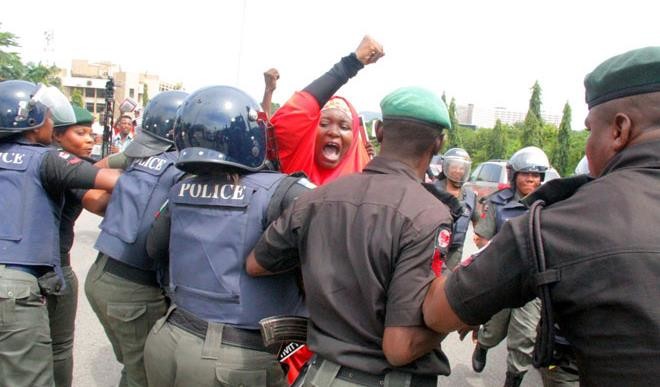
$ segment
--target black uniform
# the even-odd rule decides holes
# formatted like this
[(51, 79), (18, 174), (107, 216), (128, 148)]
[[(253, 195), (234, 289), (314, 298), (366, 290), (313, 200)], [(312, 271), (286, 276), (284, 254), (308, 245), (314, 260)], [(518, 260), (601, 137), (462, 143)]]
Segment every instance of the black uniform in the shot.
[[(437, 248), (442, 248), (445, 256), (449, 245), (451, 218), (447, 207), (425, 190), (410, 167), (399, 161), (376, 157), (367, 165), (362, 173), (347, 176), (323, 186), (299, 198), (290, 209), (267, 229), (255, 248), (256, 262), (273, 273), (301, 265), (311, 321), (308, 339), (309, 348), (322, 357), (347, 368), (354, 375), (364, 372), (374, 376), (393, 371), (382, 350), (382, 340), (385, 326), (423, 326), (421, 307), (428, 285), (435, 277), (430, 265)], [(396, 371), (425, 376), (434, 383), (437, 374), (449, 375), (449, 364), (441, 349), (437, 349)], [(438, 247), (439, 235), (446, 236), (446, 244)]]
[[(541, 212), (541, 231), (548, 268), (559, 271), (559, 281), (551, 286), (550, 293), (557, 321), (563, 334), (575, 348), (581, 384), (591, 386), (647, 385), (654, 380), (660, 380), (660, 309), (657, 304), (660, 291), (660, 239), (654, 226), (660, 218), (660, 198), (658, 194), (660, 141), (652, 141), (628, 147), (614, 157), (598, 179), (582, 186), (573, 196), (548, 207)], [(535, 281), (536, 266), (529, 254), (528, 215), (523, 215), (504, 224), (502, 230), (492, 239), (489, 247), (464, 264), (447, 278), (445, 289), (451, 307), (464, 322), (476, 325), (484, 322), (498, 310), (508, 307), (519, 307), (537, 296)]]

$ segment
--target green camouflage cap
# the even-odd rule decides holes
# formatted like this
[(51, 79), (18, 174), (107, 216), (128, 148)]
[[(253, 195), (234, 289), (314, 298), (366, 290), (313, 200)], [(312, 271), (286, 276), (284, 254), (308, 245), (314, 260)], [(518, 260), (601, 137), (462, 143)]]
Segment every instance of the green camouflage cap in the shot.
[(444, 102), (436, 95), (432, 92), (426, 89), (418, 87), (404, 87), (396, 90), (384, 97), (380, 103), (382, 114), (384, 120), (388, 119), (393, 120), (399, 119), (420, 121), (426, 124), (438, 127), (438, 129), (451, 128), (451, 124), (447, 108)]
[(629, 96), (660, 91), (660, 47), (646, 47), (627, 52), (613, 57), (603, 62), (585, 77), (584, 83), (586, 91), (586, 102), (589, 108), (611, 100)]
[(75, 123), (58, 122), (54, 122), (54, 127), (64, 127), (74, 125), (91, 125), (94, 120), (94, 116), (87, 110), (74, 104), (71, 104), (75, 118)]

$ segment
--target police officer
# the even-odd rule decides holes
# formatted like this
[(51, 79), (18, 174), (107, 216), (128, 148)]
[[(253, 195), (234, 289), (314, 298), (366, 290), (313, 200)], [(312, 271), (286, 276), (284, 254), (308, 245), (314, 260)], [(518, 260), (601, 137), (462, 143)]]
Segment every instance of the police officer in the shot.
[(0, 338), (0, 372), (3, 386), (53, 386), (53, 357), (47, 309), (44, 296), (65, 291), (60, 259), (59, 229), (65, 190), (72, 188), (98, 188), (111, 190), (118, 176), (116, 171), (100, 170), (67, 153), (47, 147), (51, 142), (53, 130), (53, 116), (61, 122), (75, 123), (75, 116), (67, 99), (57, 89), (24, 81), (0, 81), (0, 212), (4, 218), (0, 225)]
[(434, 182), (435, 187), (451, 194), (458, 199), (462, 207), (459, 217), (454, 221), (453, 228), (451, 246), (445, 264), (449, 270), (453, 270), (461, 260), (463, 248), (470, 221), (475, 226), (479, 220), (479, 214), (476, 208), (476, 195), (474, 191), (470, 189), (464, 189), (463, 185), (467, 180), (470, 174), (471, 164), (471, 159), (467, 151), (461, 148), (451, 148), (443, 154), (442, 167), (442, 171), (438, 180)]
[[(74, 239), (74, 228), (75, 222), (84, 208), (101, 215), (111, 195), (105, 191), (76, 189), (65, 191), (59, 230), (60, 248), (60, 259), (66, 287), (56, 294), (47, 295), (48, 316), (52, 340), (54, 367), (54, 378), (56, 387), (62, 387), (71, 386), (73, 375), (73, 350), (75, 321), (78, 297), (78, 279), (71, 266), (70, 252)], [(90, 158), (93, 142), (91, 125), (94, 120), (93, 115), (85, 109), (75, 105), (71, 105), (74, 114), (75, 122), (54, 122), (53, 145), (57, 150), (71, 153), (85, 163), (94, 162)]]
[(381, 154), (372, 160), (361, 173), (349, 175), (322, 186), (299, 198), (288, 211), (268, 228), (248, 259), (247, 268), (250, 275), (266, 275), (301, 267), (310, 314), (308, 345), (317, 354), (304, 377), (303, 385), (334, 386), (400, 386), (436, 386), (438, 374), (448, 375), (450, 371), (447, 359), (439, 347), (442, 338), (424, 327), (421, 306), (428, 285), (435, 276), (430, 265), (436, 252), (445, 257), (451, 236), (451, 217), (447, 208), (420, 184), (431, 159), (442, 147), (445, 129), (450, 126), (447, 110), (441, 99), (425, 89), (406, 87), (394, 91), (381, 101), (383, 119)]
[[(540, 317), (540, 303), (537, 299), (520, 308), (501, 311), (479, 329), (477, 342), (472, 359), (473, 369), (477, 372), (481, 372), (485, 366), (487, 350), (497, 345), (506, 337), (508, 350), (505, 386), (519, 386), (532, 361), (532, 355), (537, 324)], [(478, 223), (475, 229), (475, 242), (479, 248), (485, 246), (490, 239), (499, 232), (505, 222), (526, 212), (528, 208), (519, 201), (540, 186), (544, 178), (544, 173), (549, 167), (548, 158), (542, 150), (536, 147), (525, 147), (513, 154), (508, 163), (511, 187), (497, 192), (489, 197), (485, 213), (485, 218)]]
[[(551, 343), (553, 321), (560, 326), (562, 334), (573, 347), (579, 371), (580, 384), (587, 386), (631, 386), (646, 385), (660, 379), (660, 316), (657, 296), (660, 292), (660, 247), (656, 225), (660, 216), (660, 200), (657, 187), (660, 175), (660, 47), (646, 47), (621, 54), (604, 61), (585, 77), (586, 99), (589, 109), (585, 124), (590, 133), (586, 146), (589, 169), (595, 180), (581, 175), (544, 184), (531, 199), (544, 198), (545, 208), (533, 205), (529, 213), (507, 222), (487, 247), (447, 277), (434, 282), (425, 302), (424, 314), (427, 324), (440, 333), (482, 323), (503, 308), (522, 306), (539, 295), (543, 300), (543, 317), (537, 342)], [(553, 347), (543, 344), (535, 354), (539, 364), (546, 363)]]
[(311, 184), (304, 178), (291, 178), (268, 170), (272, 164), (268, 157), (266, 123), (257, 103), (240, 89), (224, 86), (213, 86), (198, 90), (188, 97), (179, 111), (174, 129), (177, 148), (180, 153), (176, 166), (190, 174), (173, 186), (169, 193), (169, 202), (160, 214), (149, 237), (149, 251), (152, 257), (169, 261), (169, 294), (174, 304), (166, 316), (158, 321), (149, 335), (145, 349), (145, 364), (149, 385), (158, 386), (190, 385), (201, 386), (231, 385), (260, 386), (287, 386), (286, 379), (276, 356), (265, 348), (259, 330), (259, 320), (274, 315), (298, 315), (306, 312), (295, 274), (290, 273), (266, 279), (249, 278), (245, 271), (245, 259), (268, 223), (302, 192), (308, 191)]
[(155, 322), (166, 313), (168, 305), (158, 280), (156, 263), (148, 257), (146, 250), (146, 239), (156, 213), (167, 197), (169, 190), (183, 173), (174, 166), (177, 156), (171, 134), (177, 109), (188, 94), (180, 91), (161, 92), (153, 98), (146, 107), (140, 135), (128, 147), (124, 152), (129, 165), (118, 182), (100, 226), (101, 231), (95, 245), (100, 254), (89, 270), (85, 284), (85, 292), (92, 308), (99, 319), (113, 347), (117, 360), (123, 364), (120, 386), (147, 386), (143, 361), (143, 350), (148, 332)]

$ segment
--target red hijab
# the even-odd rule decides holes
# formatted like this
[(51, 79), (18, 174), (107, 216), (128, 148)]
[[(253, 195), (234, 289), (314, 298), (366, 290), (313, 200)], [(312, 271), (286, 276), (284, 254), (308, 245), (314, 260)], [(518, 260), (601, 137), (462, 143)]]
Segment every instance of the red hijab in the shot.
[(323, 168), (315, 163), (315, 147), (318, 128), (321, 116), (321, 108), (315, 98), (309, 93), (302, 91), (294, 94), (273, 116), (271, 120), (276, 138), (282, 173), (289, 173), (303, 171), (313, 183), (320, 185), (333, 180), (341, 176), (361, 171), (369, 160), (364, 143), (364, 138), (359, 117), (353, 106), (345, 98), (334, 96), (330, 99), (341, 98), (351, 110), (353, 123), (353, 141), (337, 167), (330, 169)]

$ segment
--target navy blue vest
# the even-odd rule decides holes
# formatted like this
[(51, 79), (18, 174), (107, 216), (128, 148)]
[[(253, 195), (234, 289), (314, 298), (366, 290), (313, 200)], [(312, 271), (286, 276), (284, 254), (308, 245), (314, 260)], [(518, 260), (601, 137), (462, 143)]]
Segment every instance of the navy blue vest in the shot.
[(115, 259), (134, 267), (144, 270), (156, 270), (154, 261), (148, 257), (146, 250), (146, 239), (157, 212), (166, 200), (170, 189), (179, 179), (183, 173), (174, 166), (177, 156), (176, 152), (167, 152), (159, 155), (138, 159), (133, 162), (122, 175), (114, 188), (112, 196), (106, 210), (104, 219), (100, 225), (101, 231), (95, 245), (96, 249)]
[(452, 248), (459, 248), (463, 246), (467, 233), (471, 219), (476, 207), (476, 194), (470, 189), (460, 191), (462, 194), (462, 198), (460, 201), (463, 207), (463, 212), (459, 218), (453, 223)]
[(517, 200), (513, 200), (515, 195), (513, 189), (506, 189), (498, 192), (491, 196), (490, 201), (491, 203), (496, 205), (496, 233), (500, 231), (502, 225), (509, 219), (514, 218), (523, 214), (527, 211), (527, 207), (518, 201)]
[(2, 216), (0, 223), (0, 262), (9, 264), (49, 266), (54, 267), (59, 266), (59, 235), (60, 217), (63, 203), (55, 203), (43, 187), (40, 176), (40, 169), (44, 156), (52, 149), (39, 145), (31, 145), (13, 142), (14, 143), (0, 143), (0, 212)]
[(170, 287), (169, 292), (174, 304), (204, 320), (225, 323), (248, 329), (258, 329), (260, 319), (276, 315), (292, 315), (304, 313), (304, 305), (293, 272), (274, 276), (255, 278), (248, 276), (245, 270), (245, 259), (253, 248), (266, 227), (266, 212), (272, 196), (285, 174), (263, 172), (242, 176), (238, 185), (226, 177), (199, 176), (178, 182), (170, 191), (169, 202), (171, 213), (170, 262)]

